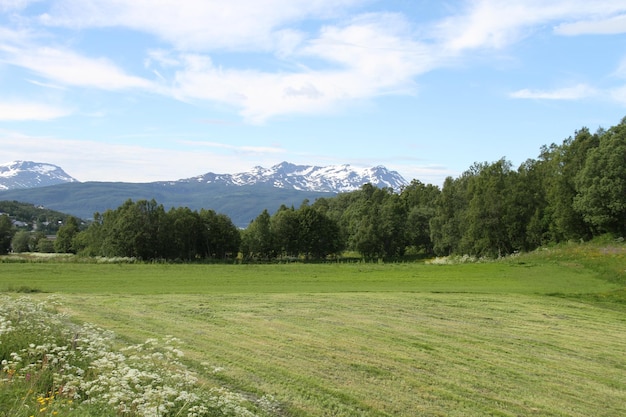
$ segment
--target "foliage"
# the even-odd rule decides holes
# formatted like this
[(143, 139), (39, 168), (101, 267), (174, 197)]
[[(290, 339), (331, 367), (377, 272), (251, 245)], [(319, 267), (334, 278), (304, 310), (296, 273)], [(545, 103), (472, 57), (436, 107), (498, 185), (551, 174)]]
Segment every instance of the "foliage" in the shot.
[(61, 253), (76, 253), (76, 248), (74, 244), (74, 240), (76, 236), (79, 232), (79, 224), (78, 219), (70, 215), (66, 220), (65, 224), (58, 230), (54, 246), (55, 251)]
[(264, 210), (254, 221), (253, 220), (244, 232), (242, 236), (242, 252), (245, 258), (252, 258), (256, 259), (267, 260), (273, 257), (273, 247), (272, 234), (270, 222), (271, 221), (269, 212)]
[(310, 206), (305, 201), (299, 209), (289, 208), (282, 206), (272, 217), (266, 209), (242, 232), (242, 254), (246, 260), (295, 259), (301, 256), (305, 259), (323, 260), (329, 256), (338, 254), (342, 248), (337, 223), (328, 217), (323, 211)]
[(624, 236), (626, 232), (626, 117), (619, 125), (615, 126), (600, 136), (599, 145), (589, 151), (584, 165), (574, 179), (578, 193), (574, 198), (573, 205), (575, 210), (580, 213), (585, 221), (589, 224), (599, 233), (612, 233)]
[(528, 160), (515, 171), (505, 159), (490, 163), (476, 164), (458, 178), (446, 179), (430, 222), (432, 244), (437, 255), (459, 254), (500, 256), (524, 250), (532, 250), (542, 245), (582, 239), (588, 240), (608, 232), (618, 236), (626, 235), (626, 128), (626, 124), (623, 122), (607, 131), (601, 129), (593, 135), (585, 127), (559, 145), (543, 146), (538, 160)]
[(18, 253), (25, 252), (30, 252), (32, 244), (31, 240), (31, 233), (24, 230), (20, 230), (15, 233), (11, 242), (12, 251)]
[(4, 254), (8, 253), (11, 247), (11, 242), (16, 231), (8, 215), (0, 215), (0, 254)]
[(239, 246), (240, 233), (227, 216), (217, 214), (210, 210), (193, 211), (188, 208), (176, 208), (166, 212), (163, 206), (158, 204), (155, 200), (127, 200), (123, 205), (114, 210), (107, 210), (104, 214), (95, 213), (93, 222), (86, 231), (74, 233), (73, 229), (63, 230), (63, 244), (70, 241), (69, 251), (67, 246), (63, 246), (66, 252), (77, 251), (88, 256), (129, 257), (146, 260), (167, 259), (171, 260), (217, 259), (235, 256)]

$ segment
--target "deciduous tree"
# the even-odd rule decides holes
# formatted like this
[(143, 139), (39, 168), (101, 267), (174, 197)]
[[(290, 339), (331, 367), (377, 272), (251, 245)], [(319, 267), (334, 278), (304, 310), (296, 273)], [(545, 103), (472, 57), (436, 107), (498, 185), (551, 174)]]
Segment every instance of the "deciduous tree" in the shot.
[(9, 252), (11, 247), (11, 242), (16, 230), (12, 223), (12, 222), (8, 215), (2, 214), (0, 217), (0, 254), (5, 254)]

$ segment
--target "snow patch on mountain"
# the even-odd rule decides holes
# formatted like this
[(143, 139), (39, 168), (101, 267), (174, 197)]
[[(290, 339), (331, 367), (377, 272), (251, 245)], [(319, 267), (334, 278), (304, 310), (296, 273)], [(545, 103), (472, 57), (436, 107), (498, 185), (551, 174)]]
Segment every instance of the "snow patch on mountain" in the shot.
[(59, 167), (52, 164), (29, 161), (14, 161), (0, 165), (0, 190), (7, 190), (48, 186), (69, 182), (77, 182), (77, 180), (67, 174)]
[(257, 166), (249, 171), (235, 174), (220, 174), (210, 173), (178, 181), (180, 182), (194, 182), (210, 184), (214, 183), (219, 184), (238, 186), (265, 184), (278, 188), (293, 189), (301, 191), (332, 192), (336, 193), (353, 191), (368, 183), (377, 187), (388, 187), (397, 191), (409, 183), (397, 172), (389, 170), (383, 166), (379, 166), (368, 168), (355, 168), (349, 165), (334, 165), (322, 167), (318, 166), (300, 165), (284, 162), (269, 168)]

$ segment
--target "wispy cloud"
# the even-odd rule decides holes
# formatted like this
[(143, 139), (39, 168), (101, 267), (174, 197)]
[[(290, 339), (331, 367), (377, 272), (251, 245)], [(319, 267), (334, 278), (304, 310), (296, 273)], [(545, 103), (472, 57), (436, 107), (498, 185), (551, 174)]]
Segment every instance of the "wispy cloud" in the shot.
[(573, 36), (579, 35), (596, 34), (606, 35), (626, 33), (626, 14), (622, 14), (617, 16), (612, 16), (595, 20), (584, 20), (571, 23), (564, 23), (560, 24), (555, 27), (555, 33), (562, 35)]
[(0, 101), (0, 121), (43, 121), (55, 119), (67, 116), (72, 113), (70, 110), (60, 107), (34, 102), (12, 101)]
[(61, 166), (70, 175), (81, 181), (114, 181), (139, 182), (166, 181), (192, 177), (209, 172), (226, 173), (245, 171), (258, 164), (270, 166), (276, 163), (276, 152), (262, 153), (236, 153), (228, 154), (223, 152), (194, 148), (165, 149), (128, 144), (98, 142), (87, 139), (76, 140), (53, 137), (34, 136), (0, 130), (0, 142), (3, 146), (2, 155), (6, 162), (13, 160), (24, 159), (24, 155), (28, 155), (28, 159), (48, 162)]
[(39, 0), (0, 0), (0, 11), (9, 11), (20, 10), (26, 7), (30, 4)]
[(195, 54), (183, 54), (179, 61), (182, 65), (176, 72), (173, 94), (180, 99), (192, 99), (213, 100), (230, 104), (241, 109), (241, 113), (249, 122), (260, 123), (274, 116), (295, 113), (314, 113), (327, 112), (350, 101), (366, 99), (386, 94), (411, 94), (415, 91), (414, 77), (431, 69), (434, 65), (430, 47), (411, 40), (400, 28), (407, 25), (401, 16), (389, 14), (370, 14), (353, 20), (342, 26), (325, 26), (318, 36), (310, 39), (294, 51), (291, 58), (305, 63), (311, 59), (326, 63), (325, 68), (313, 70), (303, 65), (301, 70), (289, 72), (229, 69), (215, 65), (207, 55)]
[(223, 149), (229, 150), (239, 154), (245, 153), (246, 154), (279, 154), (284, 153), (287, 151), (280, 147), (272, 146), (274, 147), (258, 146), (234, 145), (216, 142), (206, 141), (179, 141), (179, 143), (190, 146)]
[(107, 58), (91, 58), (83, 56), (70, 50), (52, 47), (30, 45), (12, 46), (6, 45), (0, 45), (1, 60), (16, 66), (23, 67), (48, 80), (64, 85), (95, 88), (107, 90), (115, 90), (135, 88), (155, 90), (155, 87), (152, 82), (143, 78), (127, 74)]
[[(621, 24), (623, 29), (623, 18), (615, 15), (626, 13), (626, 2), (613, 0), (597, 0), (593, 1), (579, 0), (512, 0), (508, 1), (488, 0), (477, 0), (461, 3), (465, 5), (455, 14), (436, 24), (434, 34), (441, 44), (442, 48), (450, 53), (455, 53), (478, 48), (503, 48), (547, 27), (554, 27), (554, 33), (562, 35), (573, 35), (589, 33), (619, 33), (623, 31), (615, 32), (616, 27)], [(611, 29), (600, 30), (601, 24), (608, 24)]]
[[(138, 89), (188, 102), (203, 101), (230, 105), (248, 122), (261, 124), (274, 117), (293, 114), (316, 114), (332, 112), (346, 105), (388, 94), (407, 95), (416, 93), (419, 76), (467, 57), (476, 49), (502, 49), (536, 32), (550, 27), (556, 35), (574, 35), (590, 33), (619, 33), (626, 30), (626, 2), (613, 0), (513, 0), (509, 1), (481, 0), (462, 2), (450, 17), (423, 23), (409, 22), (402, 14), (384, 12), (358, 13), (359, 8), (371, 0), (232, 0), (225, 3), (200, 0), (126, 1), (94, 0), (52, 0), (38, 15), (23, 19), (24, 24), (49, 29), (45, 36), (1, 29), (0, 61), (26, 69), (44, 80), (30, 80), (42, 86), (68, 86), (113, 91)], [(109, 57), (84, 55), (65, 45), (54, 44), (54, 30), (59, 27), (77, 29), (120, 27), (153, 35), (160, 41), (137, 58), (150, 76), (133, 74)], [(593, 88), (579, 85), (554, 91), (520, 90), (510, 96), (517, 98), (576, 99), (594, 95)], [(219, 57), (251, 50), (271, 57), (276, 68), (245, 67), (224, 64)], [(21, 10), (30, 0), (0, 0), (0, 10)]]
[(217, 49), (258, 50), (272, 51), (285, 40), (285, 27), (294, 22), (310, 19), (330, 18), (340, 16), (345, 10), (368, 0), (231, 0), (227, 2), (220, 2), (200, 0), (162, 0), (157, 2), (150, 0), (118, 1), (102, 0), (57, 0), (51, 10), (40, 16), (40, 21), (48, 25), (77, 28), (121, 26), (153, 34), (182, 50), (204, 51)]
[(510, 94), (510, 98), (525, 99), (556, 100), (577, 100), (594, 96), (598, 94), (597, 90), (585, 84), (577, 84), (579, 85), (552, 90), (536, 90), (524, 89), (516, 91)]

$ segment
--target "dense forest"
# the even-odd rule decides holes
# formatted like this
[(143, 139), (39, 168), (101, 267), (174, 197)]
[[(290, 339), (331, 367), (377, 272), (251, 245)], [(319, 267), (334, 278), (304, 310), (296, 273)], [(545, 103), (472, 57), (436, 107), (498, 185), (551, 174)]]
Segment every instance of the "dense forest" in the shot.
[[(365, 259), (400, 259), (409, 255), (438, 256), (456, 254), (495, 257), (534, 249), (542, 245), (571, 240), (586, 240), (605, 233), (620, 237), (626, 236), (626, 117), (618, 125), (592, 133), (585, 127), (561, 143), (542, 147), (537, 159), (528, 159), (516, 169), (505, 159), (474, 164), (457, 178), (448, 177), (441, 188), (415, 180), (399, 192), (366, 184), (359, 190), (311, 202), (306, 201), (298, 208), (283, 206), (272, 215), (265, 209), (243, 230), (237, 229), (228, 217), (210, 210), (193, 211), (187, 208), (178, 208), (167, 211), (154, 200), (128, 201), (117, 209), (95, 214), (95, 221), (85, 230), (81, 230), (76, 220), (70, 220), (59, 230), (55, 246), (56, 251), (103, 256), (127, 256), (145, 259), (232, 259), (239, 256), (245, 260), (304, 259), (326, 259), (350, 251)], [(6, 224), (0, 220), (1, 250), (8, 251)]]

